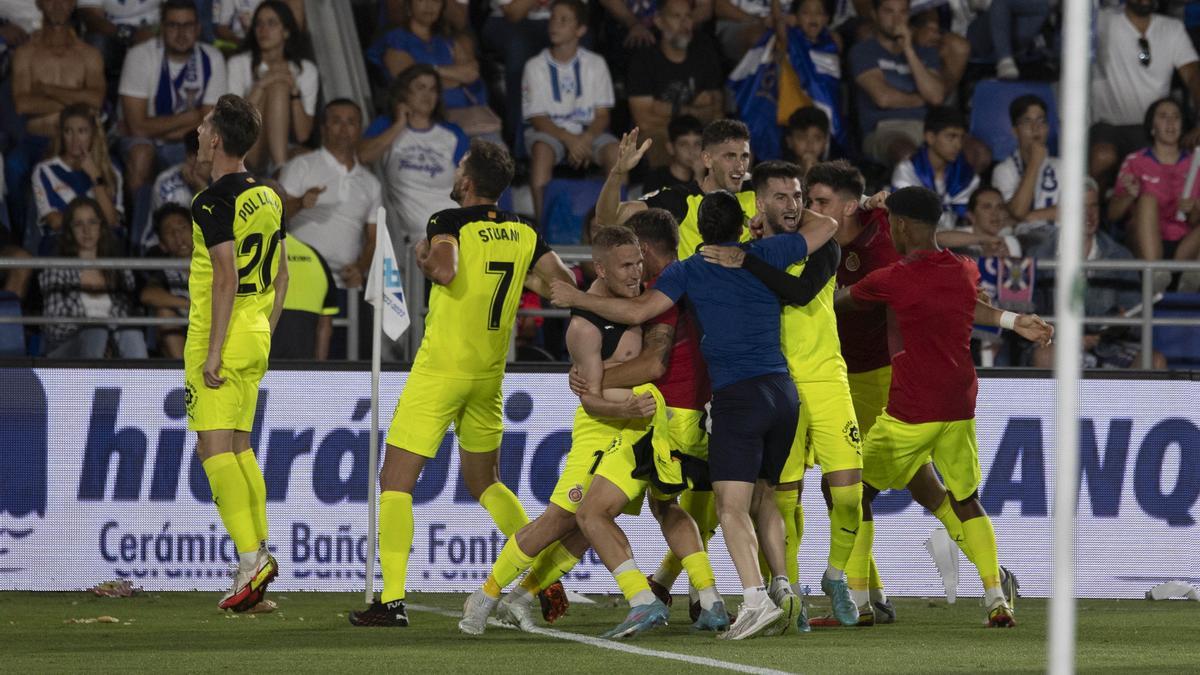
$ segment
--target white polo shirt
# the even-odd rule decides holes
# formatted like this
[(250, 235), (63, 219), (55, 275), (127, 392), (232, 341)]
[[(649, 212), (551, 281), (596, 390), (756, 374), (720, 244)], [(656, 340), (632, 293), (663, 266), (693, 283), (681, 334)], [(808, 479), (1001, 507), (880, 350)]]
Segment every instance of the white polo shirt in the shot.
[(1146, 110), (1153, 101), (1168, 96), (1173, 73), (1182, 66), (1200, 60), (1182, 22), (1176, 19), (1158, 14), (1152, 14), (1145, 36), (1149, 47), (1150, 63), (1144, 67), (1138, 57), (1141, 50), (1138, 42), (1141, 36), (1120, 7), (1099, 13), (1097, 20), (1097, 41), (1092, 83), (1092, 108), (1094, 121), (1118, 125), (1142, 124)]
[(128, 25), (136, 27), (146, 25), (158, 25), (160, 16), (160, 7), (163, 0), (78, 0), (77, 4), (78, 8), (91, 7), (104, 9), (106, 17), (117, 26)]
[(288, 232), (295, 235), (315, 249), (324, 257), (333, 273), (338, 286), (342, 287), (340, 271), (357, 260), (362, 250), (364, 226), (376, 224), (376, 213), (382, 202), (380, 182), (364, 166), (357, 162), (350, 171), (323, 147), (310, 153), (293, 158), (282, 167), (280, 182), (287, 195), (299, 198), (310, 188), (325, 186), (314, 207), (302, 210), (289, 219), (287, 224)]
[(526, 63), (522, 83), (522, 105), (523, 119), (527, 121), (536, 116), (548, 116), (556, 125), (573, 134), (581, 133), (593, 120), (596, 108), (613, 108), (614, 94), (610, 73), (603, 57), (580, 46), (571, 62), (560, 64), (553, 59), (549, 47)]

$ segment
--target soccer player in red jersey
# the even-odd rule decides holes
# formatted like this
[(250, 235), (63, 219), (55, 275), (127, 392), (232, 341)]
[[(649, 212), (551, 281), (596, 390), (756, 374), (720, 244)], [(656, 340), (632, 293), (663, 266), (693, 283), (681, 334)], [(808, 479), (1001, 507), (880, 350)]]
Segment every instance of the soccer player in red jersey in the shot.
[[(965, 553), (979, 571), (984, 588), (989, 626), (1015, 626), (1012, 611), (1002, 590), (994, 529), (978, 498), (980, 473), (974, 416), (978, 383), (968, 343), (973, 324), (996, 325), (1015, 330), (1026, 339), (1047, 344), (1053, 330), (1036, 316), (1002, 312), (977, 300), (978, 270), (973, 261), (938, 248), (934, 236), (942, 208), (936, 194), (924, 188), (910, 186), (891, 195), (886, 202), (895, 242), (904, 259), (872, 272), (847, 289), (838, 290), (838, 308), (859, 309), (885, 304), (894, 317), (888, 332), (893, 371), (888, 403), (864, 441), (864, 504), (881, 490), (907, 487), (914, 495), (944, 493), (933, 512), (950, 530), (961, 529)], [(945, 489), (925, 467), (932, 461), (945, 480)], [(874, 528), (863, 528), (858, 537), (869, 547)]]

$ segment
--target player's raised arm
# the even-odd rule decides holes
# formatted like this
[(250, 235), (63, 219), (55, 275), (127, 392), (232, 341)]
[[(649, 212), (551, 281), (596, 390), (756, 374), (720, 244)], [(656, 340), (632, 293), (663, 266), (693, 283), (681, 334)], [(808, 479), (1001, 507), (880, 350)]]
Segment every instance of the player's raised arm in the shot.
[(289, 280), (288, 260), (286, 249), (286, 239), (280, 239), (279, 244), (279, 264), (273, 283), (275, 296), (272, 311), (270, 317), (270, 327), (273, 334), (284, 306)]
[(809, 209), (803, 209), (801, 213), (801, 221), (798, 232), (807, 244), (807, 251), (816, 251), (825, 245), (835, 234), (838, 228), (838, 221), (831, 217), (822, 215)]
[(676, 302), (657, 289), (651, 289), (639, 296), (630, 299), (605, 297), (586, 293), (577, 288), (573, 281), (569, 282), (558, 280), (551, 285), (551, 301), (559, 307), (583, 309), (597, 314), (606, 319), (629, 325), (638, 325), (668, 310)]
[[(578, 393), (582, 407), (590, 415), (597, 417), (628, 419), (643, 418), (654, 412), (653, 397), (648, 394), (636, 397), (632, 396), (623, 401), (611, 401), (604, 398), (602, 387), (604, 368), (602, 357), (602, 336), (600, 330), (590, 322), (579, 317), (573, 317), (568, 327), (566, 338), (567, 347), (575, 368), (587, 383), (585, 390)], [(649, 412), (645, 411), (649, 397)]]
[(596, 219), (600, 225), (616, 225), (621, 224), (635, 213), (648, 207), (644, 201), (620, 202), (620, 188), (628, 174), (635, 167), (652, 144), (652, 140), (648, 139), (638, 146), (638, 135), (639, 131), (637, 127), (623, 135), (618, 146), (618, 157), (603, 186), (596, 203)]

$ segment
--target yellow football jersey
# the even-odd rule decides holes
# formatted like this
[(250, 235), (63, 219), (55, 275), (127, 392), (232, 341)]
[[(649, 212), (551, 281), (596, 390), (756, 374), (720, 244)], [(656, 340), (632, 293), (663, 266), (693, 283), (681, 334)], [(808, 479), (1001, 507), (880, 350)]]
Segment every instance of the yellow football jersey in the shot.
[(433, 284), (423, 340), (414, 362), (413, 371), (422, 370), (465, 379), (482, 379), (503, 373), (526, 275), (540, 257), (550, 251), (534, 227), (518, 215), (500, 210), (493, 204), (444, 210), (431, 217), (427, 227), (427, 236), (447, 235), (456, 238), (458, 247), (458, 265), (455, 277), (449, 285)]
[(249, 332), (270, 332), (270, 316), (274, 303), (274, 278), (279, 266), (278, 249), (284, 234), (282, 202), (273, 189), (257, 181), (249, 172), (225, 175), (194, 197), (191, 205), (194, 247), (190, 268), (189, 289), (191, 301), (187, 342), (189, 346), (209, 340), (212, 312), (212, 264), (209, 249), (230, 240), (233, 244), (238, 279), (228, 333)]
[[(793, 378), (796, 382), (847, 382), (847, 368), (841, 352), (834, 307), (834, 295), (836, 288), (836, 277), (831, 277), (812, 300), (807, 305), (785, 305), (782, 311), (781, 324), (781, 346)], [(794, 276), (800, 276), (811, 257), (790, 266), (787, 271)]]
[[(703, 241), (698, 229), (697, 213), (700, 203), (705, 195), (694, 181), (684, 185), (670, 186), (645, 196), (641, 199), (651, 208), (663, 208), (674, 214), (679, 226), (679, 237), (678, 258), (682, 260), (693, 255)], [(755, 194), (752, 190), (744, 190), (736, 194), (748, 221), (757, 214)], [(751, 235), (748, 227), (743, 227), (739, 242), (749, 241)]]

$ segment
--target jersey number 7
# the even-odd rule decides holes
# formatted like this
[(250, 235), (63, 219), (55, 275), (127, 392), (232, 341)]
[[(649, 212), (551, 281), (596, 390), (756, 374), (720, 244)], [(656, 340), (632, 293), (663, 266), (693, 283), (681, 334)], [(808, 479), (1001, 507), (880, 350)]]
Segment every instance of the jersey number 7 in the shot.
[(491, 307), (488, 319), (488, 330), (499, 330), (501, 326), (501, 319), (505, 302), (515, 274), (515, 263), (510, 262), (488, 261), (486, 268), (486, 274), (499, 276), (493, 295)]
[(281, 238), (280, 230), (275, 230), (270, 237), (264, 257), (263, 252), (263, 234), (258, 232), (251, 233), (243, 240), (238, 252), (239, 257), (249, 256), (249, 261), (238, 270), (239, 282), (236, 295), (258, 295), (274, 280), (270, 277), (275, 255)]

